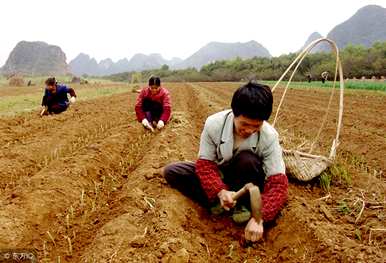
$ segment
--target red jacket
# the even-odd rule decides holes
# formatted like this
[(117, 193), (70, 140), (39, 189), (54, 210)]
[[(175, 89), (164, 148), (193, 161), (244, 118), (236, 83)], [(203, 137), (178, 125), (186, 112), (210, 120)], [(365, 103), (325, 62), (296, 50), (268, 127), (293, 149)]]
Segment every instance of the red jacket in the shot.
[(136, 101), (135, 108), (137, 119), (140, 123), (145, 117), (145, 114), (142, 109), (142, 105), (144, 98), (149, 99), (153, 101), (159, 102), (162, 105), (163, 109), (162, 116), (161, 114), (160, 120), (161, 120), (165, 123), (169, 120), (171, 113), (171, 101), (169, 91), (165, 88), (161, 86), (160, 90), (157, 94), (153, 95), (149, 86), (143, 88), (142, 89)]

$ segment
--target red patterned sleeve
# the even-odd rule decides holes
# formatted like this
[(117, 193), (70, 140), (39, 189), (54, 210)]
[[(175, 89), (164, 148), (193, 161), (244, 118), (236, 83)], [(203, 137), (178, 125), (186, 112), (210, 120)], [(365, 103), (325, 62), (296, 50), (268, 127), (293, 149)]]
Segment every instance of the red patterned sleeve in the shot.
[(262, 196), (262, 201), (263, 205), (262, 209), (263, 219), (265, 221), (269, 221), (273, 220), (282, 208), (287, 200), (288, 196), (288, 177), (284, 174), (277, 174), (268, 177), (267, 181), (265, 183), (264, 190)]
[(69, 93), (71, 97), (77, 97), (75, 92), (73, 88), (68, 88), (68, 93)]
[(171, 114), (171, 103), (170, 92), (169, 94), (168, 90), (164, 89), (165, 92), (163, 97), (162, 104), (163, 108), (163, 112), (160, 118), (165, 124), (169, 119)]
[(137, 119), (140, 123), (145, 117), (145, 114), (142, 109), (142, 107), (143, 99), (145, 98), (146, 88), (143, 88), (137, 98), (135, 106), (135, 110)]
[(203, 159), (198, 159), (196, 162), (196, 173), (201, 183), (201, 185), (208, 198), (209, 202), (214, 202), (217, 197), (218, 192), (223, 189), (227, 189), (227, 186), (223, 182), (220, 176), (217, 165), (215, 162)]

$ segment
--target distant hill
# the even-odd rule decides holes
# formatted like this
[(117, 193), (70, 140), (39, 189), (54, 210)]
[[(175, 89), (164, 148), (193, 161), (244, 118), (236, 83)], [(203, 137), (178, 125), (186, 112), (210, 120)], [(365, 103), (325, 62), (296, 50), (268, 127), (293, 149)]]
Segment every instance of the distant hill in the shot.
[(191, 67), (200, 68), (204, 65), (214, 61), (220, 60), (224, 60), (233, 59), (239, 57), (243, 59), (255, 57), (271, 57), (271, 56), (268, 50), (260, 44), (255, 41), (248, 41), (250, 42), (242, 43), (239, 42), (235, 43), (231, 43), (211, 42), (205, 46), (200, 49), (192, 55), (182, 62), (176, 65), (176, 68), (186, 68)]
[(323, 37), (320, 33), (316, 32), (313, 32), (308, 38), (302, 47), (299, 51), (301, 51), (306, 47), (312, 42), (318, 39)]
[(174, 58), (171, 60), (167, 60), (163, 58), (160, 54), (153, 54), (147, 55), (139, 53), (134, 55), (129, 61), (127, 58), (120, 59), (115, 64), (110, 58), (102, 60), (98, 64), (95, 59), (86, 54), (80, 53), (77, 57), (72, 60), (69, 64), (70, 69), (72, 73), (78, 76), (85, 74), (98, 76), (103, 75), (107, 75), (131, 71), (139, 71), (159, 68), (165, 64), (169, 66), (172, 66), (183, 61), (179, 58)]
[(106, 71), (108, 72), (102, 72), (101, 76), (102, 75), (114, 74), (116, 73), (125, 72), (129, 71), (130, 67), (130, 64), (127, 58), (124, 58), (119, 60), (110, 67), (111, 68)]
[(83, 53), (80, 53), (76, 58), (71, 61), (70, 60), (69, 66), (71, 73), (72, 73), (79, 76), (84, 74), (93, 75), (99, 75), (100, 73), (100, 69), (98, 64), (96, 60), (88, 55)]
[(146, 55), (142, 54), (138, 53), (140, 54), (136, 54), (129, 60), (130, 70), (144, 70), (160, 68), (163, 64), (168, 64), (168, 61), (163, 58), (160, 54), (154, 54)]
[(111, 68), (114, 64), (114, 63), (110, 58), (106, 58), (108, 59), (101, 60), (99, 64), (99, 68), (102, 70), (107, 70)]
[[(359, 45), (363, 45), (369, 48), (375, 41), (386, 41), (386, 8), (375, 5), (369, 5), (360, 9), (350, 18), (344, 22), (336, 26), (328, 33), (327, 38), (334, 40), (339, 48), (345, 48), (348, 44)], [(329, 47), (325, 45), (321, 45), (316, 51), (330, 51)]]
[(191, 56), (185, 60), (175, 57), (170, 60), (166, 60), (161, 55), (156, 53), (148, 55), (137, 53), (129, 60), (125, 58), (120, 60), (115, 63), (110, 59), (103, 60), (98, 64), (95, 59), (85, 54), (81, 53), (69, 63), (70, 69), (72, 73), (79, 76), (83, 74), (94, 75), (107, 75), (131, 71), (140, 71), (160, 68), (164, 65), (168, 65), (172, 69), (179, 69), (191, 67), (199, 68), (208, 63), (218, 60), (232, 59), (238, 57), (245, 59), (255, 57), (271, 57), (270, 52), (261, 45), (255, 41), (250, 41), (245, 43), (229, 43), (211, 42), (196, 52)]
[(11, 74), (16, 73), (30, 75), (63, 75), (69, 73), (69, 69), (66, 60), (66, 56), (59, 46), (51, 45), (44, 42), (36, 41), (37, 42), (20, 41), (15, 47), (10, 54), (4, 66), (2, 67), (1, 72), (7, 74)]
[(168, 63), (169, 66), (172, 67), (173, 67), (178, 64), (183, 62), (183, 59), (177, 57), (173, 57)]

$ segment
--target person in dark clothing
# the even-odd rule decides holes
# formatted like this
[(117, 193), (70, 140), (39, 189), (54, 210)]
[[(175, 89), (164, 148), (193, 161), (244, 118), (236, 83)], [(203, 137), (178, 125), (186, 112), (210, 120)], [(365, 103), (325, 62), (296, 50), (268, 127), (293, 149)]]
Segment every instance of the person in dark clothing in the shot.
[[(232, 218), (237, 223), (247, 223), (245, 230), (245, 239), (254, 242), (262, 238), (264, 228), (262, 223), (274, 220), (286, 202), (288, 194), (288, 181), (285, 171), (285, 166), (282, 155), (282, 149), (279, 143), (279, 136), (276, 130), (267, 122), (272, 112), (273, 98), (270, 88), (265, 85), (251, 82), (240, 87), (233, 95), (230, 110), (226, 110), (213, 114), (207, 118), (201, 136), (198, 158), (195, 162), (179, 162), (168, 165), (163, 169), (163, 174), (167, 182), (173, 187), (205, 207), (218, 208), (226, 210), (233, 210)], [(262, 219), (259, 220), (252, 216), (242, 200), (235, 202), (233, 194), (247, 183), (251, 183), (260, 188), (262, 203)]]
[[(57, 83), (55, 78), (53, 77), (49, 78), (45, 81), (46, 86), (44, 95), (42, 99), (42, 110), (40, 114), (41, 116), (51, 114), (58, 114), (66, 110), (70, 104), (76, 103), (76, 95), (74, 89), (70, 88), (65, 85)], [(71, 95), (69, 100), (67, 94)]]
[(312, 75), (311, 74), (307, 74), (307, 81), (310, 83), (312, 80)]

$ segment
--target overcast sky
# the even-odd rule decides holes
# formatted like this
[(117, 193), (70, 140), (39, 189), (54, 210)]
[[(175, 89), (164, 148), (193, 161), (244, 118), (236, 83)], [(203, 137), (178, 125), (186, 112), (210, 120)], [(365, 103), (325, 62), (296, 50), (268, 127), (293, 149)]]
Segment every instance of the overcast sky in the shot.
[(22, 40), (33, 41), (41, 41), (60, 46), (66, 54), (68, 63), (82, 51), (99, 60), (109, 57), (115, 61), (125, 57), (129, 59), (136, 53), (159, 53), (165, 58), (179, 57), (185, 59), (210, 41), (229, 42), (243, 42), (255, 40), (267, 48), (273, 56), (297, 50), (301, 47), (312, 32), (316, 31), (325, 36), (336, 25), (348, 19), (360, 8), (366, 5), (376, 4), (386, 8), (386, 0), (327, 0), (319, 1), (239, 0), (235, 1), (223, 0), (111, 0), (107, 1), (91, 0), (53, 0), (49, 1), (37, 0), (0, 0), (0, 29), (1, 33), (0, 66), (4, 64), (9, 54), (17, 43)]

